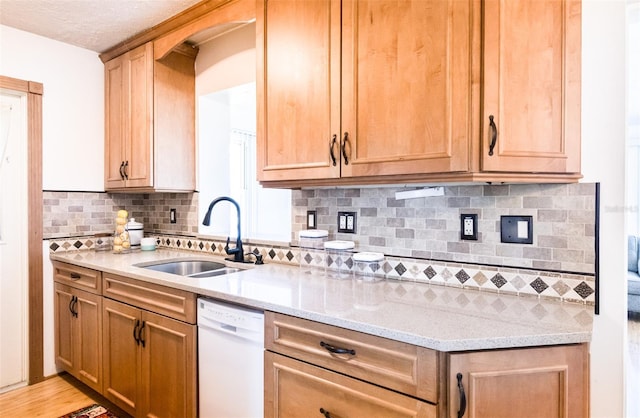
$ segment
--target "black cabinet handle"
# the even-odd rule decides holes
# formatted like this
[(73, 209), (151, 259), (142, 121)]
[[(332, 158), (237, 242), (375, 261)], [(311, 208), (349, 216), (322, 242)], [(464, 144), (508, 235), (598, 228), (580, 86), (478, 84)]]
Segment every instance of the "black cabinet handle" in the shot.
[(120, 166), (119, 171), (121, 178), (122, 179), (124, 180), (124, 173), (123, 171), (124, 167), (124, 163), (125, 165), (124, 161), (122, 161)]
[(456, 377), (457, 378), (459, 394), (460, 396), (460, 405), (457, 416), (458, 418), (462, 418), (466, 411), (466, 397), (463, 384), (462, 381), (463, 375), (459, 372)]
[(146, 323), (145, 321), (142, 321), (141, 325), (138, 331), (138, 340), (142, 346), (143, 347), (145, 347), (145, 341), (142, 337), (142, 333), (145, 327)]
[(354, 349), (339, 348), (321, 341), (320, 346), (324, 348), (328, 351), (335, 354), (349, 354), (353, 356), (357, 355)]
[(138, 336), (138, 329), (140, 325), (140, 321), (138, 320), (136, 320), (135, 325), (133, 332), (133, 337), (136, 342), (137, 345), (141, 344), (140, 343)]
[(75, 296), (72, 296), (68, 305), (68, 308), (71, 314), (75, 317), (74, 311), (73, 309), (73, 305), (75, 300)]
[(344, 135), (341, 148), (344, 161), (344, 164), (348, 166), (349, 162), (347, 155), (346, 149), (348, 141), (348, 132), (345, 132)]
[(322, 415), (324, 415), (325, 418), (331, 418), (331, 413), (323, 408), (319, 408), (321, 409), (319, 410)]
[(491, 115), (489, 117), (490, 123), (489, 125), (491, 129), (491, 140), (489, 150), (489, 156), (492, 156), (494, 153), (494, 148), (496, 144), (497, 138), (497, 128), (494, 122), (494, 117), (495, 116)]
[(70, 278), (76, 280), (80, 279), (81, 277), (82, 276), (78, 273), (72, 272), (70, 274)]
[(128, 161), (129, 160), (125, 161), (123, 169), (124, 175), (124, 179), (127, 180), (128, 180)]
[(338, 135), (334, 134), (330, 143), (330, 156), (332, 161), (332, 165), (335, 166), (336, 166), (337, 163), (336, 158), (334, 152), (334, 147), (336, 143), (337, 139), (337, 136)]

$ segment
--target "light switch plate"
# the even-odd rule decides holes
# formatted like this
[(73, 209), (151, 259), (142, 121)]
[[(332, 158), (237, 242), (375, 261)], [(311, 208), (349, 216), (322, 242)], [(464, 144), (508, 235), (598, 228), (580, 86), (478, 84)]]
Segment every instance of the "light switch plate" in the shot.
[(478, 214), (460, 214), (461, 224), (461, 231), (460, 240), (478, 240)]
[(310, 210), (308, 211), (307, 212), (307, 229), (316, 229), (317, 227), (317, 212), (314, 210)]
[(501, 216), (501, 242), (508, 243), (533, 244), (533, 221), (532, 216)]

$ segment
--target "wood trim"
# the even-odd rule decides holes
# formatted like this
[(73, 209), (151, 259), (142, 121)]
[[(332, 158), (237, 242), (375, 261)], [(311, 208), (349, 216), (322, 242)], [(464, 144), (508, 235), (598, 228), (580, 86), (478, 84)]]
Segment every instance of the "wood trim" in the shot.
[(43, 349), (43, 254), (42, 250), (43, 232), (42, 163), (42, 104), (43, 84), (37, 82), (21, 80), (0, 75), (0, 88), (4, 88), (27, 93), (27, 114), (28, 120), (27, 135), (28, 203), (28, 298), (29, 372), (28, 381), (30, 385), (44, 380)]
[(232, 22), (244, 22), (248, 23), (256, 19), (256, 6), (255, 1), (249, 0), (237, 0), (222, 5), (196, 18), (173, 31), (159, 37), (154, 40), (154, 60), (161, 60), (165, 58), (175, 48), (180, 45), (190, 36), (207, 29), (219, 25)]
[(101, 53), (99, 57), (103, 63), (112, 59), (147, 42), (152, 41), (191, 22), (224, 5), (234, 0), (205, 0), (188, 9), (133, 37), (128, 39)]

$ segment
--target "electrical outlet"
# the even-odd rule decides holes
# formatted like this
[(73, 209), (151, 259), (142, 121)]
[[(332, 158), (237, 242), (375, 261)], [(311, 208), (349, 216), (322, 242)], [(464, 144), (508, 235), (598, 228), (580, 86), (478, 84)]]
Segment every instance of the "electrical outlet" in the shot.
[(338, 233), (356, 233), (356, 212), (338, 212)]
[(461, 224), (461, 233), (460, 240), (478, 240), (478, 214), (460, 214)]
[(170, 223), (174, 224), (177, 222), (176, 217), (176, 210), (175, 208), (171, 208), (170, 210), (170, 214), (169, 219), (170, 217)]

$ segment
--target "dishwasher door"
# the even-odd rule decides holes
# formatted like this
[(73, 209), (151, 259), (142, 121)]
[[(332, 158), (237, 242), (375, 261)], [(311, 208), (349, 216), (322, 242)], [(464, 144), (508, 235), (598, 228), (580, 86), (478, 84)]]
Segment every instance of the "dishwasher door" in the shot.
[(199, 375), (199, 417), (204, 418), (263, 418), (264, 342), (264, 316), (263, 312), (199, 297), (198, 302), (198, 353)]

